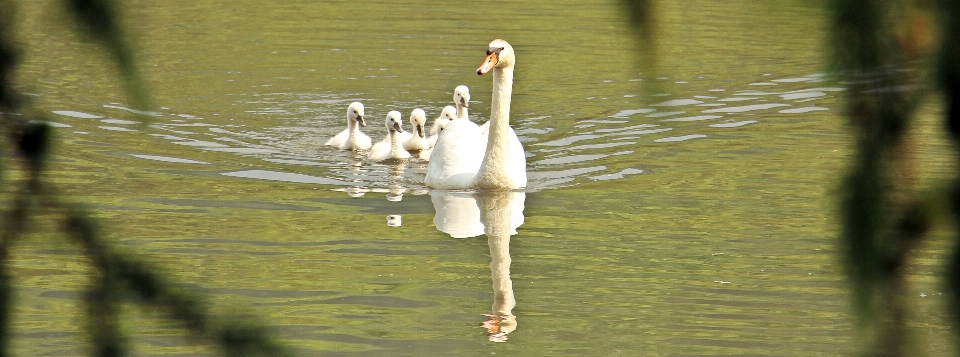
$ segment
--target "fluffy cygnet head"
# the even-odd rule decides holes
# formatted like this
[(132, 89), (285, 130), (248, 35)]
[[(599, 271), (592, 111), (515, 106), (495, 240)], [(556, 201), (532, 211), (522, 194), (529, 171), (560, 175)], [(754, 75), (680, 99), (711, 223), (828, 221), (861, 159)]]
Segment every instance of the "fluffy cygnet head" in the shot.
[(426, 120), (426, 116), (425, 111), (419, 108), (416, 108), (412, 111), (409, 119), (413, 128), (412, 130), (421, 138), (425, 137), (424, 127)]
[(394, 131), (402, 133), (403, 131), (401, 123), (402, 123), (402, 117), (400, 111), (390, 111), (386, 116), (385, 125), (390, 131)]
[(486, 52), (487, 54), (486, 58), (481, 66), (477, 70), (477, 74), (480, 75), (486, 73), (495, 67), (499, 67), (500, 68), (514, 65), (515, 57), (514, 52), (511, 45), (502, 39), (496, 39), (489, 44)]
[(455, 88), (453, 98), (454, 102), (459, 104), (464, 107), (469, 107), (468, 104), (470, 100), (470, 95), (468, 87), (464, 85), (460, 85)]
[(443, 108), (441, 112), (440, 116), (437, 121), (443, 121), (444, 119), (448, 120), (452, 120), (457, 118), (457, 111), (455, 107), (451, 106), (448, 105)]
[(348, 121), (348, 125), (352, 125), (354, 121), (361, 126), (365, 127), (366, 125), (363, 118), (364, 112), (364, 107), (362, 103), (358, 102), (353, 102), (348, 106), (347, 113)]

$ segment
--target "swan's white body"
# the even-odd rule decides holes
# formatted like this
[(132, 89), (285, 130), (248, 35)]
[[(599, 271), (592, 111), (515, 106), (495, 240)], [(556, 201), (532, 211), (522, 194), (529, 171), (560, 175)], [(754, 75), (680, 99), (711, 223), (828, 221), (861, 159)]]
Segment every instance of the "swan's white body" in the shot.
[(426, 114), (422, 109), (418, 108), (413, 110), (409, 119), (412, 127), (410, 132), (401, 133), (403, 148), (409, 151), (421, 151), (430, 148), (429, 143), (425, 136), (425, 130)]
[(378, 161), (401, 159), (410, 158), (410, 154), (402, 146), (400, 134), (403, 132), (401, 127), (402, 119), (400, 112), (396, 111), (390, 111), (386, 117), (385, 125), (388, 129), (388, 133), (384, 140), (374, 145), (371, 149), (368, 155), (369, 160)]
[(492, 98), (489, 137), (482, 135), (479, 126), (468, 120), (455, 120), (449, 123), (438, 140), (431, 156), (425, 181), (426, 185), (432, 188), (453, 190), (468, 189), (492, 189), (507, 190), (525, 187), (527, 182), (524, 151), (515, 133), (509, 125), (509, 116), (515, 57), (512, 47), (505, 41), (497, 39), (490, 43), (487, 58), (476, 73), (481, 74), (493, 70), (493, 93)]
[(341, 150), (365, 150), (371, 147), (371, 138), (359, 130), (359, 126), (366, 126), (363, 120), (364, 106), (358, 102), (353, 102), (348, 106), (347, 113), (347, 129), (346, 129), (327, 141), (324, 145), (334, 146)]

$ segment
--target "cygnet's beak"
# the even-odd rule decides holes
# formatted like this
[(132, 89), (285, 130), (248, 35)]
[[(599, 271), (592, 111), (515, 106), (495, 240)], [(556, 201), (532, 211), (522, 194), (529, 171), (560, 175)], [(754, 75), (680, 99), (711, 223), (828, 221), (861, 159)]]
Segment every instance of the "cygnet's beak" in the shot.
[(419, 137), (423, 138), (425, 137), (424, 133), (424, 129), (422, 124), (417, 124), (416, 127)]
[[(468, 103), (466, 99), (466, 98), (461, 97), (460, 100), (461, 105), (465, 108), (468, 108)], [(478, 73), (479, 75), (479, 71), (478, 69)]]
[(399, 123), (394, 122), (393, 127), (397, 132), (403, 133), (403, 130)]
[(357, 118), (356, 119), (360, 126), (365, 127), (366, 127), (366, 125), (362, 116), (357, 116)]
[(491, 52), (486, 58), (481, 66), (477, 70), (477, 74), (480, 75), (484, 74), (488, 72), (496, 65), (498, 61), (497, 52)]

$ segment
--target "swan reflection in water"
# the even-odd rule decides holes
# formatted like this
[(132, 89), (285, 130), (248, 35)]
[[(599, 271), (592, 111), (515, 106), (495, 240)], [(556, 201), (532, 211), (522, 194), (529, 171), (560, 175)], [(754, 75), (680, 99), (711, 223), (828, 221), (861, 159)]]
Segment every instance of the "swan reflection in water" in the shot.
[[(366, 167), (362, 161), (357, 160), (352, 163), (349, 169), (357, 177), (352, 180), (361, 185), (355, 186), (351, 186), (345, 189), (336, 189), (336, 191), (344, 191), (351, 197), (355, 198), (364, 196), (367, 192), (386, 193), (386, 200), (393, 202), (397, 202), (402, 201), (403, 195), (408, 190), (402, 184), (403, 175), (406, 168), (406, 161), (396, 161), (388, 164), (390, 168), (390, 172), (387, 178), (387, 187), (370, 188), (362, 185), (364, 181), (361, 177), (368, 177), (370, 170)], [(414, 191), (415, 194), (422, 194), (422, 191)]]
[(487, 235), (491, 259), (490, 267), (494, 293), (494, 299), (491, 314), (483, 314), (490, 318), (481, 324), (487, 331), (489, 340), (495, 342), (506, 342), (507, 335), (517, 329), (517, 320), (512, 311), (516, 304), (510, 276), (510, 268), (511, 260), (509, 252), (510, 236), (517, 234), (516, 228), (523, 224), (524, 218), (523, 213), (525, 197), (524, 192), (452, 192), (435, 190), (430, 192), (436, 213), (434, 223), (439, 230), (448, 234), (455, 238), (465, 238), (478, 236), (482, 234)]

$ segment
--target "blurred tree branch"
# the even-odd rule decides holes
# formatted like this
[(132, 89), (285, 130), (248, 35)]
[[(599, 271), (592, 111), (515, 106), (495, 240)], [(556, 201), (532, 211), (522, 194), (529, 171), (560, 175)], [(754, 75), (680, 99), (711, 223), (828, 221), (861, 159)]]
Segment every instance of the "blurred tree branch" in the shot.
[(657, 66), (656, 21), (655, 2), (651, 0), (621, 0), (622, 7), (627, 15), (635, 41), (638, 47), (639, 66), (644, 75), (648, 79), (646, 87), (644, 86), (645, 91), (650, 92), (659, 90), (657, 82), (651, 80), (658, 77), (657, 72)]
[[(16, 46), (10, 37), (15, 10), (12, 0), (0, 0), (0, 75), (0, 182), (7, 187), (14, 187), (3, 180), (3, 166), (17, 157), (28, 177), (21, 184), (15, 185), (10, 206), (2, 214), (0, 225), (0, 357), (10, 355), (11, 317), (14, 295), (10, 268), (11, 248), (29, 229), (31, 216), (41, 212), (56, 214), (62, 218), (64, 234), (72, 238), (95, 268), (90, 288), (86, 295), (87, 323), (85, 327), (93, 343), (93, 353), (98, 356), (122, 356), (128, 354), (127, 341), (121, 328), (121, 304), (132, 301), (157, 308), (192, 333), (219, 345), (226, 355), (287, 356), (291, 352), (276, 341), (265, 327), (253, 321), (228, 318), (213, 318), (202, 299), (168, 283), (164, 277), (131, 253), (119, 253), (100, 234), (93, 219), (78, 206), (62, 203), (56, 192), (56, 186), (43, 180), (54, 135), (53, 131), (17, 92), (11, 79), (18, 59)], [(121, 29), (115, 1), (110, 0), (65, 0), (64, 4), (78, 21), (83, 32), (92, 36), (111, 54), (122, 75), (134, 108), (141, 112), (149, 110), (147, 94), (131, 50)]]

